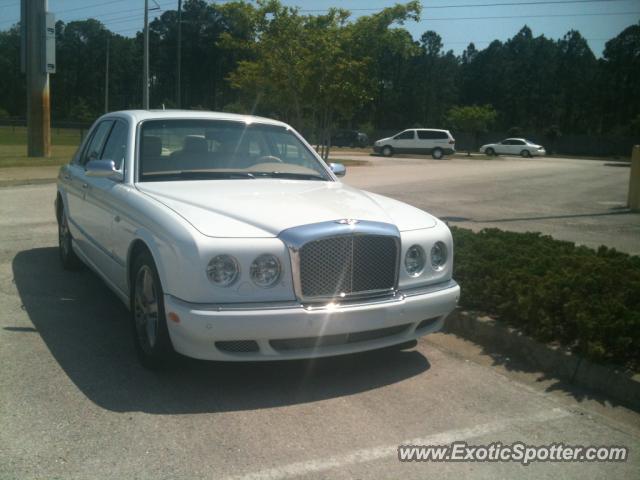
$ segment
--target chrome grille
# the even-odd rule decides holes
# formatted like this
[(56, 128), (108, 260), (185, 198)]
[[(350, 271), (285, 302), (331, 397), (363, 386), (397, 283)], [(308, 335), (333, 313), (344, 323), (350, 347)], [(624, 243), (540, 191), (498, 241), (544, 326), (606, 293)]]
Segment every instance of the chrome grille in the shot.
[(392, 236), (351, 234), (310, 241), (302, 246), (299, 251), (299, 268), (301, 293), (304, 298), (344, 297), (358, 294), (373, 293), (393, 290), (396, 283), (398, 255), (398, 239)]

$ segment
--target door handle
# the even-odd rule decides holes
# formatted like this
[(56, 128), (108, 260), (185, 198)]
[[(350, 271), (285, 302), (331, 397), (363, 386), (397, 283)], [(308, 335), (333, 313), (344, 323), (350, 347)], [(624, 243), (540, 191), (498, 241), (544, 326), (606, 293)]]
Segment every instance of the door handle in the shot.
[(83, 187), (81, 188), (88, 189), (89, 186), (88, 183), (83, 183), (82, 186)]

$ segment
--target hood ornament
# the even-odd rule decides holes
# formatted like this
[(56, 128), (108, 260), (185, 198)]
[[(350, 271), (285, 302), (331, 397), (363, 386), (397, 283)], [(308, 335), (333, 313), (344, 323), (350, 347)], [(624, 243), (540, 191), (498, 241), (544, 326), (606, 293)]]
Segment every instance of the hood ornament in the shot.
[(339, 219), (341, 220), (337, 220), (334, 222), (343, 225), (354, 225), (360, 223), (360, 221), (356, 219)]

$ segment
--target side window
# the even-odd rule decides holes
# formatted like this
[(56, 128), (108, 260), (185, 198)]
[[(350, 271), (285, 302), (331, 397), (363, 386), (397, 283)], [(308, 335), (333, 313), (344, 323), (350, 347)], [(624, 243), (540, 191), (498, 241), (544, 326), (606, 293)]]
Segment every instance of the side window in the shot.
[(504, 145), (511, 145), (513, 144), (512, 140), (503, 140), (501, 143)]
[(428, 130), (418, 130), (418, 138), (421, 139), (427, 140), (436, 139), (447, 139), (448, 137), (446, 133), (447, 132)]
[(79, 161), (80, 165), (86, 165), (87, 162), (91, 160), (99, 159), (106, 139), (110, 131), (113, 124), (113, 120), (108, 120), (100, 123), (94, 131), (92, 137), (88, 143)]
[(525, 145), (525, 142), (520, 140), (513, 140), (512, 143), (514, 145)]
[(116, 121), (107, 140), (100, 159), (110, 160), (114, 161), (116, 169), (121, 170), (127, 146), (127, 137), (128, 129), (126, 123), (120, 121)]
[(413, 139), (415, 138), (414, 132), (413, 130), (409, 130), (401, 133), (395, 136), (394, 139), (398, 140)]

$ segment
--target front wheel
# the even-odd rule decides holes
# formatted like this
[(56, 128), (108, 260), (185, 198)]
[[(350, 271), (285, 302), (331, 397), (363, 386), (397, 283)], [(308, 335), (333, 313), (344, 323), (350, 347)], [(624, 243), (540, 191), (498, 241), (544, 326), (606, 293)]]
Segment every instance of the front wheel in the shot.
[(78, 270), (82, 265), (80, 260), (73, 250), (72, 243), (72, 237), (69, 229), (67, 215), (64, 207), (61, 207), (58, 224), (59, 256), (64, 270)]
[(442, 158), (444, 154), (442, 149), (438, 148), (437, 148), (433, 150), (432, 155), (433, 158), (438, 160)]
[(391, 157), (393, 154), (393, 149), (389, 146), (385, 146), (384, 148), (383, 146), (382, 152), (383, 156), (387, 157)]
[(145, 367), (152, 370), (159, 369), (165, 366), (173, 353), (173, 349), (167, 328), (163, 297), (163, 291), (154, 261), (148, 252), (144, 252), (135, 259), (133, 267), (131, 298), (132, 327), (136, 352), (141, 364)]
[(527, 150), (522, 150), (521, 153), (520, 153), (523, 158), (529, 158), (531, 157), (531, 153)]
[(485, 151), (485, 152), (487, 156), (491, 156), (495, 155), (495, 150), (492, 148), (487, 148)]

